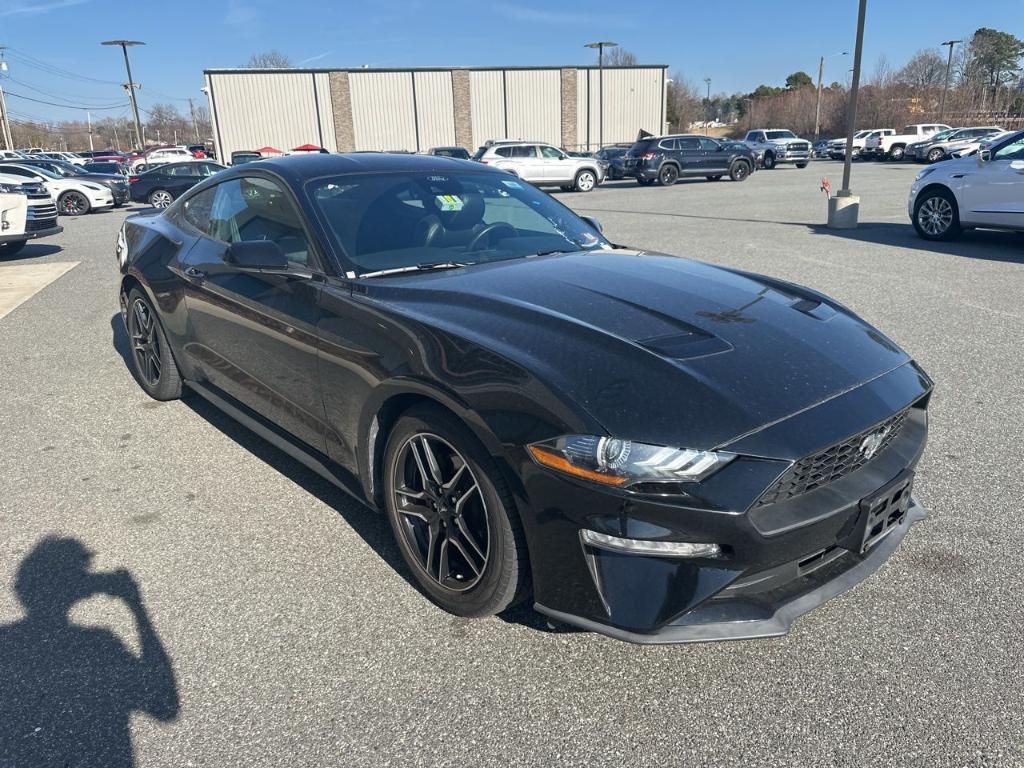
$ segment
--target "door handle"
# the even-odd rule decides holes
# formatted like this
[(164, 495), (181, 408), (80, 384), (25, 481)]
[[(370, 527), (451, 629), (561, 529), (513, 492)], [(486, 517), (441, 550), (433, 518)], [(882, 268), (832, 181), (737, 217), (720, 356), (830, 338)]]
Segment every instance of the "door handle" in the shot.
[(188, 266), (183, 271), (185, 276), (193, 280), (200, 281), (206, 278), (205, 272), (192, 266)]

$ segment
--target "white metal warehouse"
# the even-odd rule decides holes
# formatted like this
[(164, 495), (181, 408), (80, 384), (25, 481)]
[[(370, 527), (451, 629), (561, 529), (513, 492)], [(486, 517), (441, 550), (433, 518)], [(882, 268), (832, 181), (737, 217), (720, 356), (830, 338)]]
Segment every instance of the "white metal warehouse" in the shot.
[(218, 158), (228, 159), (231, 152), (270, 146), (286, 151), (307, 143), (332, 151), (393, 150), (423, 151), (436, 146), (463, 146), (471, 151), (489, 139), (519, 138), (546, 142), (569, 149), (594, 150), (602, 144), (632, 142), (641, 130), (658, 135), (665, 124), (666, 65), (621, 67), (531, 67), (387, 69), (209, 69), (204, 72)]

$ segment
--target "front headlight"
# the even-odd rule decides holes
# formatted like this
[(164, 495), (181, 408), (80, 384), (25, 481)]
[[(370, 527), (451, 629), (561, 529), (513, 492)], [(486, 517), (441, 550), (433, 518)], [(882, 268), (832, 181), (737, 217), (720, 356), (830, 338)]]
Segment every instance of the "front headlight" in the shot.
[(96, 191), (104, 191), (105, 187), (94, 183), (88, 182), (83, 182), (83, 186), (89, 189)]
[(16, 186), (4, 183), (0, 183), (0, 193), (9, 194), (14, 193), (20, 191)]
[(579, 478), (607, 485), (626, 488), (644, 483), (666, 483), (697, 482), (709, 476), (734, 459), (736, 455), (730, 453), (665, 447), (616, 438), (585, 435), (569, 435), (529, 445), (527, 449), (534, 461), (542, 466)]

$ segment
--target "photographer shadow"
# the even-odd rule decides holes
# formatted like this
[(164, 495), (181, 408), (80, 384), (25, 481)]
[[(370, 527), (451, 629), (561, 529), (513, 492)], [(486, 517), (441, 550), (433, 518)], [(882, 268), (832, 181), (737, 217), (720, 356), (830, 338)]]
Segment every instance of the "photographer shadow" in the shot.
[[(76, 539), (50, 537), (41, 541), (20, 563), (13, 588), (26, 613), (23, 619), (0, 627), (0, 768), (56, 766), (102, 766), (106, 768), (130, 768), (134, 763), (129, 717), (139, 711), (163, 722), (177, 718), (179, 702), (172, 664), (151, 623), (137, 586), (127, 571), (97, 573), (90, 570), (91, 553)], [(77, 602), (102, 594), (121, 599), (133, 614), (140, 652), (136, 655), (109, 629), (74, 624), (68, 613)]]

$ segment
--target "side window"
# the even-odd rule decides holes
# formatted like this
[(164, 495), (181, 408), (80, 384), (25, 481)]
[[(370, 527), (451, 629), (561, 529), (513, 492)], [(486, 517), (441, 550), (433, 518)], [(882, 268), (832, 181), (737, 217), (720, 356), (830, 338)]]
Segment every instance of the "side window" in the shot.
[(210, 220), (215, 197), (218, 187), (213, 186), (187, 199), (183, 205), (183, 216), (187, 223), (204, 234), (210, 234), (211, 224)]
[(563, 159), (563, 153), (559, 150), (550, 146), (543, 145), (540, 147), (541, 155), (546, 159)]
[(701, 149), (707, 151), (718, 151), (720, 147), (718, 143), (710, 139), (706, 138), (700, 138), (699, 141)]
[(520, 145), (511, 147), (511, 157), (516, 158), (536, 158), (536, 147), (532, 145)]
[(506, 147), (499, 147), (495, 149), (495, 154), (504, 158), (508, 158), (512, 156), (512, 147)]
[(701, 150), (701, 143), (699, 138), (695, 137), (684, 137), (677, 140), (679, 148), (685, 150)]
[(994, 155), (993, 159), (998, 160), (1024, 160), (1024, 136), (1021, 136), (1015, 141), (1000, 148)]
[(658, 148), (665, 150), (674, 150), (678, 148), (677, 139), (670, 138), (661, 140), (658, 144)]
[(291, 201), (276, 183), (257, 177), (240, 177), (218, 184), (210, 213), (210, 225), (208, 234), (212, 237), (227, 243), (258, 240), (267, 240), (275, 242), (281, 247), (290, 262), (307, 266), (309, 262), (308, 245), (298, 212)]

